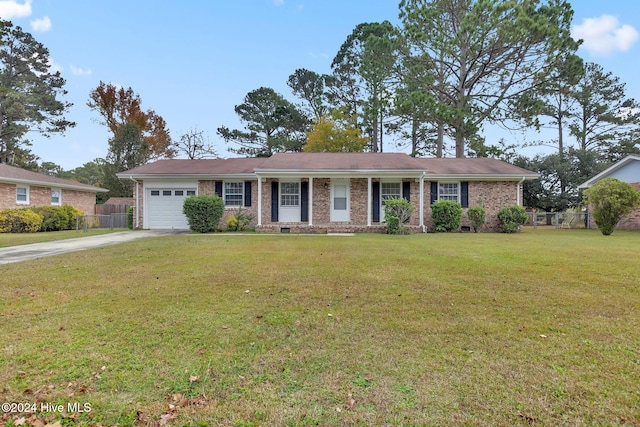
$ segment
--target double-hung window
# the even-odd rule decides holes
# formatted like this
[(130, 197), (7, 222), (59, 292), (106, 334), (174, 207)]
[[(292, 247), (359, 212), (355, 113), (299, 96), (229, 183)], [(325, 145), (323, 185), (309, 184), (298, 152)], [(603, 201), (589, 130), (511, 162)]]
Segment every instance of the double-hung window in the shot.
[(27, 186), (16, 186), (16, 203), (19, 204), (29, 204), (29, 187)]
[(400, 182), (381, 182), (381, 202), (384, 207), (386, 200), (402, 198), (402, 190)]
[(300, 182), (281, 182), (281, 206), (286, 207), (296, 207), (300, 205)]
[(224, 182), (224, 196), (225, 206), (241, 207), (243, 205), (244, 195), (244, 182)]
[(460, 188), (459, 183), (444, 183), (440, 182), (442, 183), (438, 183), (438, 200), (448, 200), (458, 202), (460, 202)]
[(55, 189), (51, 189), (51, 205), (56, 206), (60, 206), (61, 202), (61, 189), (57, 189), (53, 188)]

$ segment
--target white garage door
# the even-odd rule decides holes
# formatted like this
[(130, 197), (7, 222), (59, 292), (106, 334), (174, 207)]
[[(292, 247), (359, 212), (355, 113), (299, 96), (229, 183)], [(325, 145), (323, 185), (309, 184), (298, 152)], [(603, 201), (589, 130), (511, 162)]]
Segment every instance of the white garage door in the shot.
[(182, 210), (184, 201), (187, 196), (196, 194), (195, 188), (171, 189), (147, 189), (146, 208), (147, 229), (188, 229), (188, 222)]

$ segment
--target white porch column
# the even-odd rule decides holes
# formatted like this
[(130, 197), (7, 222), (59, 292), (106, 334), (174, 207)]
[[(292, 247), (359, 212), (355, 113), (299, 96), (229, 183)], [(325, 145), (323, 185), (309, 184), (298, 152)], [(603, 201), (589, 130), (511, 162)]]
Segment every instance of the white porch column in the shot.
[(420, 194), (420, 203), (419, 222), (423, 232), (425, 232), (424, 219), (424, 174), (422, 174), (420, 178), (419, 188)]
[(309, 226), (313, 226), (313, 177), (309, 177), (309, 190), (308, 194), (309, 198), (308, 203), (308, 220)]
[(258, 200), (257, 213), (258, 217), (257, 226), (261, 226), (262, 225), (261, 221), (262, 217), (262, 179), (259, 175), (258, 178)]
[(372, 205), (372, 177), (368, 177), (367, 180), (368, 180), (367, 201), (367, 226), (371, 226), (372, 224), (372, 213), (371, 209)]

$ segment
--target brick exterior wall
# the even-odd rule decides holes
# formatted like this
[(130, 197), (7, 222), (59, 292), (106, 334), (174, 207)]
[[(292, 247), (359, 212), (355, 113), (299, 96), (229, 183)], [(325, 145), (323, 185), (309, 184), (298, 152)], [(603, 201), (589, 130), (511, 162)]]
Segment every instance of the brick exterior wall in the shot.
[[(280, 232), (281, 228), (287, 228), (292, 232), (384, 232), (386, 228), (385, 224), (373, 223), (371, 227), (367, 227), (368, 205), (368, 178), (355, 178), (350, 180), (350, 223), (331, 223), (330, 216), (331, 179), (327, 178), (313, 178), (313, 204), (312, 209), (313, 219), (311, 228), (307, 223), (287, 223), (271, 221), (271, 184), (279, 180), (268, 178), (262, 184), (262, 224), (257, 231), (270, 232)], [(479, 182), (469, 181), (469, 207), (482, 206), (486, 209), (487, 221), (482, 231), (496, 231), (498, 226), (497, 213), (500, 208), (517, 204), (518, 182)], [(419, 232), (420, 183), (413, 179), (404, 179), (410, 183), (410, 199), (415, 208), (409, 224), (414, 232)], [(249, 227), (253, 228), (257, 226), (258, 202), (258, 181), (253, 179), (251, 187), (252, 207), (242, 208), (245, 213), (252, 215), (253, 219)], [(435, 228), (431, 217), (430, 198), (430, 181), (424, 181), (424, 222), (428, 232)], [(199, 180), (198, 185), (198, 194), (215, 194), (215, 180)], [(144, 200), (143, 182), (139, 180), (138, 216), (140, 227), (144, 228), (143, 220)], [(220, 224), (220, 228), (226, 228), (226, 219), (229, 215), (236, 214), (238, 208), (226, 208)], [(462, 226), (471, 227), (464, 208)], [(11, 196), (15, 199), (15, 187)], [(308, 178), (303, 178), (302, 182), (308, 182)], [(381, 220), (385, 213), (381, 212)], [(638, 217), (640, 221), (640, 211)]]
[[(16, 184), (0, 183), (0, 210), (12, 208), (21, 208), (41, 206), (51, 206), (51, 187), (46, 187), (29, 185), (29, 204), (16, 203)], [(93, 214), (96, 200), (95, 193), (75, 190), (61, 189), (61, 204), (72, 206), (82, 211), (86, 214)]]
[[(250, 228), (254, 228), (258, 222), (257, 213), (258, 210), (257, 205), (258, 195), (257, 180), (251, 180), (251, 200), (252, 202), (250, 207), (242, 207), (242, 212), (244, 215), (248, 215), (252, 217), (251, 221), (248, 226)], [(198, 182), (198, 195), (215, 195), (215, 181), (211, 180), (202, 180)], [(226, 227), (226, 221), (229, 216), (233, 215), (237, 216), (238, 208), (236, 207), (228, 208), (226, 206), (219, 226), (224, 230)]]
[[(350, 180), (350, 223), (331, 223), (330, 218), (330, 208), (331, 180), (327, 178), (313, 178), (313, 226), (309, 227), (308, 224), (275, 222), (271, 222), (271, 183), (278, 180), (268, 179), (263, 183), (262, 202), (262, 225), (258, 231), (279, 232), (282, 227), (294, 232), (302, 231), (311, 232), (356, 232), (384, 232), (387, 228), (379, 223), (372, 223), (372, 227), (367, 227), (368, 205), (368, 180), (364, 178), (355, 178)], [(469, 207), (481, 206), (485, 208), (487, 219), (482, 231), (496, 231), (499, 224), (497, 213), (502, 207), (516, 205), (518, 195), (518, 182), (478, 182), (470, 181), (469, 186)], [(419, 223), (420, 193), (420, 183), (414, 179), (407, 180), (410, 184), (410, 199), (414, 209), (409, 225), (414, 231), (420, 231)], [(435, 227), (432, 219), (430, 203), (430, 182), (424, 181), (424, 222), (428, 231), (433, 231)], [(472, 227), (466, 216), (467, 208), (463, 208), (462, 227)], [(381, 220), (385, 213), (381, 212)]]

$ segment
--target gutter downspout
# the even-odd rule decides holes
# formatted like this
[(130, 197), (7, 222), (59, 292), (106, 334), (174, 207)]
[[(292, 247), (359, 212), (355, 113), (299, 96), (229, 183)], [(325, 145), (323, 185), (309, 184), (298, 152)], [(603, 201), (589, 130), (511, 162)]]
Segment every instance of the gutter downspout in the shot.
[(426, 233), (426, 228), (424, 224), (424, 180), (426, 173), (422, 172), (420, 179), (419, 190), (420, 188), (420, 207), (419, 218), (420, 226), (422, 230), (423, 233)]
[(521, 180), (518, 182), (517, 187), (517, 204), (518, 206), (522, 206), (521, 199), (521, 187), (526, 178), (524, 175)]
[(130, 181), (131, 179), (135, 183), (136, 187), (135, 208), (136, 218), (135, 225), (135, 229), (139, 229), (139, 182), (136, 180), (131, 176), (130, 177)]

